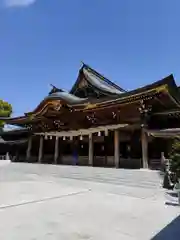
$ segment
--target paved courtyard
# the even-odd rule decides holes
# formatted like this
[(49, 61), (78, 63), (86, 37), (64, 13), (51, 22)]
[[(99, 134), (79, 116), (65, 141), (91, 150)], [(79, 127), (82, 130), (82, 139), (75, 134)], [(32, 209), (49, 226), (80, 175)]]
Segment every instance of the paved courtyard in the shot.
[(180, 239), (180, 207), (165, 204), (166, 200), (164, 191), (161, 187), (161, 178), (158, 172), (154, 172), (146, 170), (135, 170), (109, 169), (85, 167), (67, 166), (39, 165), (33, 164), (8, 163), (10, 164), (0, 164), (0, 190), (1, 194), (0, 201), (0, 239), (5, 240), (77, 240), (145, 240), (154, 239), (172, 240)]

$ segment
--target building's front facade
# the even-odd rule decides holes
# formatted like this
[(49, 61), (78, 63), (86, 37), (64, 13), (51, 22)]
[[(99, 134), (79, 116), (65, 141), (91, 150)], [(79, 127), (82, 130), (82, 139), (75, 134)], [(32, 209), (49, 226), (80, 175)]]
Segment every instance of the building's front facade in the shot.
[(126, 91), (110, 81), (85, 64), (83, 64), (76, 81), (70, 92), (66, 92), (58, 88), (54, 87), (47, 97), (39, 104), (35, 110), (20, 117), (8, 119), (4, 119), (7, 124), (12, 124), (26, 128), (28, 132), (28, 143), (18, 151), (18, 157), (19, 161), (61, 164), (69, 164), (111, 167), (145, 168), (159, 166), (162, 152), (167, 154), (170, 144), (169, 140), (159, 138), (157, 139), (151, 136), (151, 132), (163, 129), (179, 127), (180, 97), (180, 93), (172, 75), (165, 78), (150, 85), (131, 91)]

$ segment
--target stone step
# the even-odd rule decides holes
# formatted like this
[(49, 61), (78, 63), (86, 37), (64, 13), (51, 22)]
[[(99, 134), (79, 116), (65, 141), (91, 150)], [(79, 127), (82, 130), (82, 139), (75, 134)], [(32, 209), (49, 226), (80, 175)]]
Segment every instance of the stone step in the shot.
[[(10, 169), (10, 172), (14, 171), (14, 177), (15, 179), (17, 174), (19, 179), (21, 175), (19, 173), (20, 171), (23, 175), (25, 174), (27, 179), (31, 179), (35, 175), (58, 178), (66, 178), (84, 181), (89, 181), (101, 183), (107, 183), (117, 185), (122, 185), (134, 187), (151, 188), (160, 188), (162, 181), (162, 176), (159, 171), (147, 170), (142, 169), (140, 170), (113, 169), (103, 168), (87, 167), (56, 165), (33, 164), (23, 163), (12, 163), (5, 167)], [(0, 178), (4, 177), (3, 176), (3, 172), (1, 172)], [(8, 173), (8, 169), (6, 169), (6, 177)]]

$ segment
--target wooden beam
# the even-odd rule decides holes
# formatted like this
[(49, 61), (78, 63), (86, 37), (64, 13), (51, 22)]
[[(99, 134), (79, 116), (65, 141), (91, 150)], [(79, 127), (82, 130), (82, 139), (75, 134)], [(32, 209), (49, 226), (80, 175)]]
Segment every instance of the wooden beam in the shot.
[(148, 136), (146, 130), (147, 129), (142, 128), (141, 136), (142, 152), (142, 158), (143, 168), (147, 169), (148, 167)]
[(100, 126), (95, 128), (83, 129), (69, 131), (53, 132), (39, 133), (35, 133), (35, 135), (48, 136), (68, 137), (75, 136), (87, 135), (98, 132), (102, 131), (113, 130), (126, 127), (129, 125), (127, 124), (115, 124), (117, 125), (112, 125)]
[(165, 115), (176, 114), (180, 114), (180, 110), (168, 110), (170, 111), (165, 111), (161, 112), (153, 113), (153, 116), (160, 115)]

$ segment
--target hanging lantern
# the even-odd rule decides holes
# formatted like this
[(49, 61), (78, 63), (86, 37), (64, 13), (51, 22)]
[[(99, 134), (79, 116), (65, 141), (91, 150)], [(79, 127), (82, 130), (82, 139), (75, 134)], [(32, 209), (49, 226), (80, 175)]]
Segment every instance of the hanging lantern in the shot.
[(45, 133), (45, 140), (49, 139), (48, 138), (48, 137)]
[(63, 135), (63, 141), (67, 140), (66, 139), (65, 135), (64, 137)]
[(50, 140), (52, 140), (52, 136), (50, 136)]
[(101, 132), (99, 130), (98, 134), (99, 138), (101, 136)]
[(105, 132), (105, 136), (108, 136), (108, 129), (106, 129)]
[(81, 134), (80, 138), (81, 142), (83, 140), (83, 136)]

